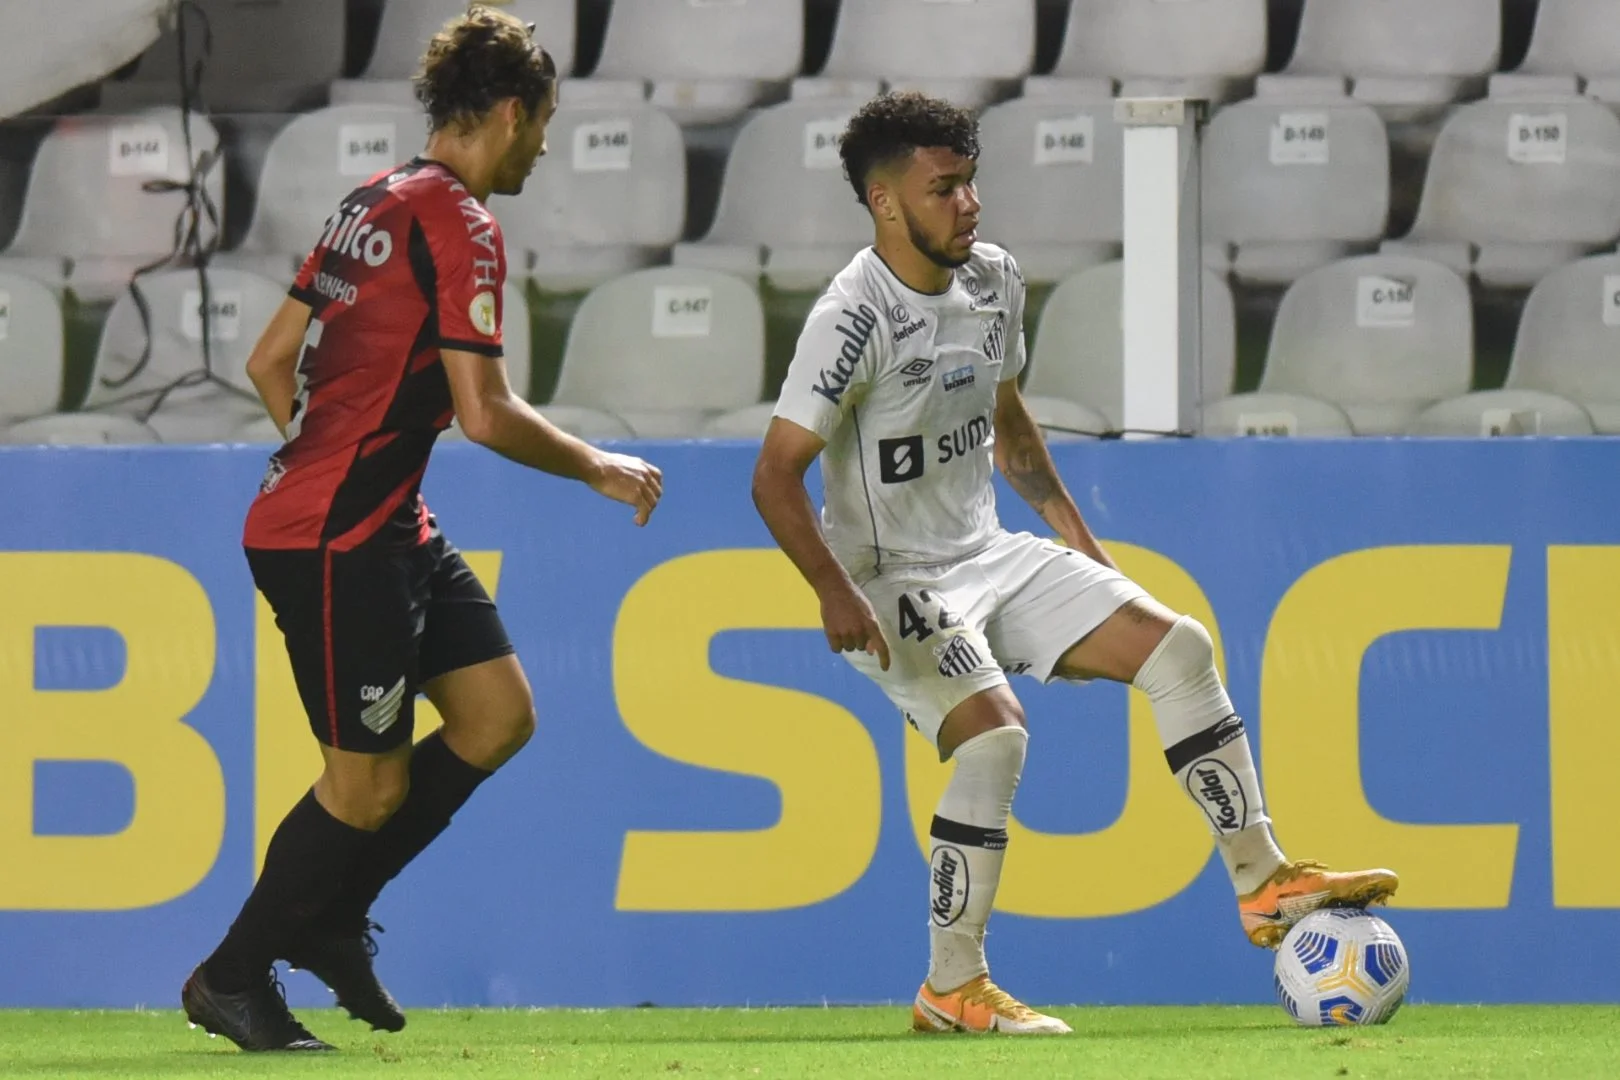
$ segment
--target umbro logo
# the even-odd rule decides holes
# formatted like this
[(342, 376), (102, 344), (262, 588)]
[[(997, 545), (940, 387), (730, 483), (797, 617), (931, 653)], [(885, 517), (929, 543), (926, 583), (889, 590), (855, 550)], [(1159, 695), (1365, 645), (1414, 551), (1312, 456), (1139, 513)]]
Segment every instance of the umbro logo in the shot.
[[(903, 377), (902, 385), (906, 387), (925, 385), (931, 381), (931, 371), (934, 365), (933, 359), (925, 357), (920, 357), (909, 362), (899, 370)], [(918, 322), (915, 326), (924, 326), (926, 322)]]

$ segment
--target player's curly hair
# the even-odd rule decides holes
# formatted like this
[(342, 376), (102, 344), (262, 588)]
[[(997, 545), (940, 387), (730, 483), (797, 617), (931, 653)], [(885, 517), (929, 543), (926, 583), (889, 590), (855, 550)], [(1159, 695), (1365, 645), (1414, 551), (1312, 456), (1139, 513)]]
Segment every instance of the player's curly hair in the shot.
[(503, 11), (474, 3), (466, 13), (451, 20), (431, 39), (414, 82), (416, 96), (428, 112), (434, 132), (451, 125), (470, 126), (503, 99), (516, 97), (531, 115), (548, 96), (558, 76), (554, 59), (534, 40), (534, 27)]
[(863, 106), (850, 120), (840, 140), (839, 148), (845, 174), (862, 205), (868, 205), (867, 182), (872, 169), (907, 156), (919, 148), (947, 147), (963, 157), (977, 159), (980, 153), (977, 119), (973, 113), (943, 100), (915, 92), (881, 94)]

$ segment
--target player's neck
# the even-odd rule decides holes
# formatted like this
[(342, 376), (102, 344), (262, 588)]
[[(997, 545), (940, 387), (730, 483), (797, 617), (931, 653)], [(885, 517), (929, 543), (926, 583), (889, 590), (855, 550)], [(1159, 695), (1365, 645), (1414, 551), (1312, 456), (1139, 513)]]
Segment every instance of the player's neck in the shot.
[(480, 140), (458, 136), (446, 131), (432, 133), (421, 156), (444, 165), (458, 177), (472, 195), (481, 202), (487, 202), (492, 192), (499, 159), (488, 153)]
[(928, 295), (943, 294), (950, 286), (953, 279), (953, 271), (936, 263), (923, 254), (910, 241), (893, 239), (879, 235), (874, 244), (874, 250), (890, 271), (900, 282), (917, 293)]

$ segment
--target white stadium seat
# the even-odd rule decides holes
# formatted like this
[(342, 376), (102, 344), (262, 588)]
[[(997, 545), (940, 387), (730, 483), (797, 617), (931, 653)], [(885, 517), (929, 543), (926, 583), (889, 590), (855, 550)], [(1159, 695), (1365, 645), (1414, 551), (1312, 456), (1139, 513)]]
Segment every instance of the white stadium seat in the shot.
[[(208, 365), (215, 379), (202, 378), (205, 363), (201, 283), (196, 271), (167, 271), (140, 278), (136, 286), (145, 302), (146, 314), (126, 290), (109, 314), (95, 358), (91, 385), (84, 408), (147, 422), (167, 442), (226, 442), (240, 429), (263, 416), (265, 410), (245, 372), (246, 361), (256, 341), (285, 297), (285, 287), (275, 281), (242, 271), (212, 268), (208, 273)], [(184, 378), (186, 383), (158, 400), (162, 393)]]
[[(75, 289), (83, 295), (108, 296), (140, 265), (171, 253), (176, 244), (176, 225), (189, 204), (182, 190), (147, 190), (148, 184), (181, 185), (189, 182), (193, 165), (209, 165), (203, 185), (215, 207), (224, 210), (224, 170), (216, 157), (220, 136), (207, 119), (194, 113), (188, 126), (178, 109), (159, 107), (127, 116), (85, 115), (58, 120), (35, 157), (17, 231), (5, 254), (9, 257), (28, 257), (41, 267), (55, 266), (60, 281), (67, 259), (74, 263)], [(206, 244), (216, 233), (205, 219), (199, 235)], [(186, 132), (189, 125), (192, 152), (188, 160)]]
[(1285, 393), (1330, 402), (1343, 409), (1359, 435), (1403, 434), (1418, 414), (1436, 402), (1468, 391), (1473, 365), (1472, 302), (1464, 280), (1441, 264), (1403, 257), (1370, 254), (1342, 261), (1304, 275), (1285, 294), (1274, 325), (1266, 366), (1259, 388), (1262, 393)]
[(1502, 389), (1474, 393), (1440, 402), (1418, 416), (1409, 430), (1411, 435), (1436, 437), (1589, 436), (1594, 433), (1592, 420), (1585, 410), (1576, 404), (1553, 395), (1535, 391)]
[(129, 417), (100, 413), (60, 413), (23, 422), (0, 433), (0, 439), (14, 445), (76, 446), (145, 444), (161, 442), (158, 433), (148, 425)]
[(1233, 437), (1350, 437), (1355, 433), (1348, 416), (1337, 405), (1301, 395), (1274, 393), (1253, 393), (1237, 395), (1206, 404), (1202, 411), (1202, 435), (1210, 438)]
[[(361, 79), (336, 80), (331, 87), (332, 104), (378, 103), (411, 106), (416, 104), (411, 80), (431, 38), (448, 20), (467, 9), (466, 0), (387, 0), (382, 10), (373, 51)], [(576, 5), (574, 0), (510, 0), (502, 9), (518, 18), (536, 25), (536, 38), (556, 62), (559, 73), (566, 76), (573, 68), (576, 37)]]
[(571, 104), (566, 95), (548, 130), (548, 154), (542, 157), (520, 196), (491, 203), (503, 229), (514, 275), (529, 261), (536, 281), (546, 290), (582, 292), (610, 278), (659, 261), (681, 235), (686, 210), (685, 153), (679, 126), (659, 109), (641, 100)]
[(1030, 74), (1035, 59), (1036, 0), (975, 0), (971, 3), (942, 3), (937, 0), (841, 0), (824, 78), (882, 78), (898, 89), (916, 89), (979, 108), (1001, 95), (1006, 85)]
[[(259, 111), (284, 112), (325, 103), (328, 84), (343, 72), (346, 18), (344, 5), (330, 0), (193, 0), (206, 16), (211, 46), (198, 96), (218, 113)], [(126, 108), (147, 104), (179, 102), (179, 42), (176, 33), (170, 30), (143, 55), (131, 80), (104, 83), (102, 105)], [(188, 12), (186, 18), (188, 60), (194, 63), (204, 47), (201, 21)]]
[(1408, 236), (1387, 246), (1390, 251), (1437, 259), (1466, 274), (1474, 246), (1473, 271), (1484, 284), (1502, 287), (1529, 287), (1545, 273), (1620, 237), (1620, 119), (1607, 108), (1581, 97), (1537, 97), (1522, 99), (1494, 98), (1461, 106), (1444, 125), (1433, 151), (1417, 217)]
[(1352, 254), (1357, 246), (1372, 247), (1384, 234), (1390, 203), (1390, 150), (1384, 122), (1373, 108), (1344, 97), (1329, 101), (1286, 101), (1264, 96), (1227, 106), (1214, 115), (1203, 141), (1203, 219), (1205, 243), (1236, 247), (1232, 266), (1239, 280), (1284, 286), (1306, 272)]
[(55, 293), (36, 279), (0, 270), (0, 427), (55, 412), (62, 402), (64, 370), (64, 331), (63, 314)]
[(651, 100), (681, 123), (712, 123), (732, 120), (766, 97), (772, 84), (784, 84), (798, 72), (803, 50), (805, 0), (748, 0), (744, 3), (670, 3), (666, 0), (617, 0), (610, 9), (601, 58), (594, 71), (595, 78), (652, 80)]
[(1305, 0), (1295, 50), (1286, 70), (1291, 73), (1348, 75), (1355, 81), (1354, 95), (1372, 105), (1431, 109), (1457, 99), (1474, 82), (1496, 68), (1501, 52), (1501, 0)]
[(1579, 261), (1550, 272), (1534, 289), (1525, 303), (1506, 384), (1511, 389), (1543, 391), (1580, 404), (1590, 415), (1598, 433), (1620, 435), (1620, 323), (1620, 255), (1608, 254)]
[(713, 416), (760, 401), (764, 375), (764, 316), (755, 292), (734, 276), (721, 272), (664, 267), (639, 271), (597, 287), (583, 301), (572, 323), (552, 405), (582, 406), (616, 415), (642, 437), (698, 436)]
[(1108, 97), (1075, 97), (1054, 95), (1028, 96), (991, 107), (981, 116), (978, 190), (982, 205), (980, 235), (1011, 250), (1026, 278), (1041, 283), (1058, 281), (1075, 271), (1117, 258), (1123, 236), (1123, 134), (1113, 115), (1113, 100)]
[[(1123, 427), (1123, 263), (1117, 261), (1074, 274), (1054, 290), (1042, 310), (1024, 390), (1032, 397), (1059, 399), (1083, 404), (1105, 418), (1107, 431)], [(1235, 375), (1235, 316), (1232, 292), (1223, 280), (1207, 270), (1203, 272), (1201, 305), (1203, 350), (1201, 392), (1204, 402), (1230, 395)]]
[(1053, 74), (1064, 76), (1098, 76), (1121, 81), (1121, 96), (1185, 96), (1217, 101), (1231, 99), (1244, 81), (1253, 78), (1262, 68), (1266, 56), (1267, 13), (1265, 0), (1072, 0), (1062, 48)]
[(345, 105), (320, 109), (295, 117), (273, 140), (266, 155), (253, 216), (238, 248), (219, 259), (217, 264), (248, 269), (288, 283), (343, 198), (379, 171), (409, 159), (423, 148), (427, 124), (420, 109), (381, 105)]
[(872, 239), (872, 221), (843, 174), (836, 143), (851, 115), (863, 102), (853, 99), (794, 100), (757, 112), (743, 126), (728, 158), (714, 224), (701, 242), (676, 245), (675, 264), (723, 270), (755, 278), (762, 272), (782, 289), (819, 289)]

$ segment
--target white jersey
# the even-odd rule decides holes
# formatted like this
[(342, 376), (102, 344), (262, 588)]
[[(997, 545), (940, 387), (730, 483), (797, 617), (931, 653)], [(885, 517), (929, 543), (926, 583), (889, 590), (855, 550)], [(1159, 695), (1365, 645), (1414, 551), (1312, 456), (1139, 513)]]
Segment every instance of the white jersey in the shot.
[(943, 294), (920, 294), (901, 282), (870, 247), (862, 251), (833, 281), (807, 319), (774, 414), (808, 429), (827, 442), (821, 461), (826, 496), (822, 519), (829, 547), (856, 580), (893, 567), (946, 564), (981, 550), (1001, 532), (992, 487), (995, 402), (999, 383), (1016, 378), (1026, 362), (1022, 327), (1026, 287), (1011, 256), (995, 245), (978, 243)]

